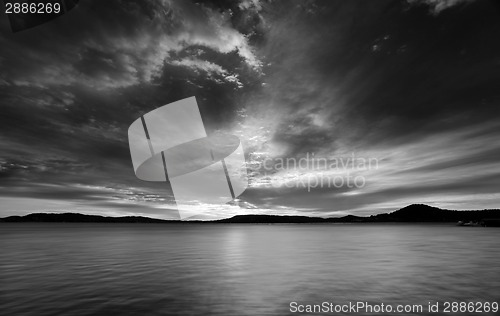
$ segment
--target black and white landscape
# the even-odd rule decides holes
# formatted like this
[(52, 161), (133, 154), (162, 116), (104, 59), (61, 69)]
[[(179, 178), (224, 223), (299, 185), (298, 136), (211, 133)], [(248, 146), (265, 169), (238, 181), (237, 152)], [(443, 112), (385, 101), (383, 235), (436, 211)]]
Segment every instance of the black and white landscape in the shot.
[[(500, 212), (500, 2), (492, 0), (305, 0), (301, 1), (269, 0), (154, 0), (85, 0), (31, 1), (61, 4), (59, 13), (9, 13), (16, 3), (6, 0), (0, 19), (0, 308), (1, 315), (286, 315), (326, 313), (313, 308), (326, 302), (342, 306), (361, 301), (372, 306), (418, 306), (410, 311), (384, 311), (393, 315), (496, 314), (500, 300), (500, 253), (498, 249)], [(171, 182), (146, 182), (134, 175), (127, 131), (132, 122), (160, 106), (195, 96), (207, 135), (235, 135), (242, 143), (249, 187), (230, 203), (208, 203), (194, 198), (189, 202), (196, 215), (181, 222)], [(328, 310), (327, 314), (382, 314), (363, 308), (355, 312)]]

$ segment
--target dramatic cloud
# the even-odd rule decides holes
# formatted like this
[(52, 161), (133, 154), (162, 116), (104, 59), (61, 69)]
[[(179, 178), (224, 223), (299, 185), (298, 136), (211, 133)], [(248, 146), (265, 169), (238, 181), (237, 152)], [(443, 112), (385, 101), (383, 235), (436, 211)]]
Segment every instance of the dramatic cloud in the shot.
[(442, 11), (449, 8), (459, 5), (461, 5), (469, 3), (476, 0), (408, 0), (409, 3), (413, 5), (420, 4), (425, 4), (429, 6), (433, 14), (438, 14)]
[(126, 87), (151, 80), (161, 69), (164, 63), (184, 64), (171, 60), (170, 56), (194, 45), (204, 46), (223, 54), (236, 52), (250, 68), (259, 73), (261, 64), (249, 44), (246, 36), (231, 26), (228, 13), (222, 13), (203, 6), (199, 6), (186, 2), (157, 2), (150, 4), (145, 4), (139, 1), (114, 1), (83, 3), (73, 12), (34, 31), (16, 34), (8, 34), (7, 22), (3, 20), (2, 53), (2, 60), (19, 66), (2, 73), (2, 81), (13, 85), (47, 87), (55, 85), (86, 85), (95, 89)]
[[(251, 213), (319, 215), (368, 214), (390, 211), (411, 203), (424, 203), (456, 209), (498, 208), (500, 180), (500, 128), (499, 113), (500, 8), (492, 1), (311, 1), (156, 1), (85, 1), (67, 14), (41, 26), (13, 34), (6, 19), (0, 20), (0, 151), (0, 215), (21, 214), (37, 210), (78, 211), (96, 214), (137, 214), (154, 217), (177, 218), (172, 191), (167, 183), (150, 183), (137, 180), (132, 169), (127, 140), (127, 127), (138, 117), (164, 104), (196, 95), (207, 133), (224, 132), (236, 135), (243, 141), (251, 187), (234, 203), (223, 206), (192, 204), (209, 218)], [(360, 166), (361, 161), (377, 161), (376, 166)]]

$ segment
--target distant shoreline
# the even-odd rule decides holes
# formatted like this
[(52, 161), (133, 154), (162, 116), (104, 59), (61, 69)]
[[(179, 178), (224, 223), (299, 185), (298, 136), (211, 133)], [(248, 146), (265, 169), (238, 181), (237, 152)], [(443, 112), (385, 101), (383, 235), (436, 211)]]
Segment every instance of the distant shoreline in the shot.
[(34, 213), (23, 216), (12, 216), (0, 218), (0, 222), (54, 222), (77, 223), (159, 223), (182, 224), (197, 223), (201, 224), (238, 223), (261, 224), (288, 224), (315, 223), (319, 224), (336, 223), (454, 223), (461, 222), (468, 226), (500, 226), (500, 209), (487, 210), (465, 211), (457, 211), (441, 209), (421, 204), (413, 204), (393, 212), (380, 214), (364, 217), (350, 215), (342, 217), (328, 218), (300, 216), (258, 215), (239, 215), (224, 219), (203, 221), (199, 220), (184, 221), (178, 220), (167, 220), (136, 216), (116, 217), (108, 217), (96, 215), (88, 215), (76, 213)]

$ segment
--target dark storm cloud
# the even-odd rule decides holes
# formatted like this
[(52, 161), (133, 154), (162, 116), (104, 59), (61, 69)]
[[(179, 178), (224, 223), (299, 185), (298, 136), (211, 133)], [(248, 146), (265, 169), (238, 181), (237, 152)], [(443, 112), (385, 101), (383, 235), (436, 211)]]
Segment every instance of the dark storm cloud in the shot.
[[(158, 200), (171, 201), (171, 190), (164, 185), (145, 183), (135, 178), (131, 165), (127, 139), (127, 127), (140, 115), (169, 102), (196, 95), (209, 132), (218, 129), (230, 119), (237, 102), (237, 92), (251, 89), (260, 75), (260, 62), (244, 34), (253, 30), (247, 25), (243, 31), (233, 26), (229, 13), (212, 7), (183, 1), (146, 3), (142, 1), (116, 1), (84, 1), (74, 10), (52, 22), (12, 35), (5, 19), (1, 21), (0, 40), (2, 47), (0, 54), (0, 92), (2, 112), (0, 119), (2, 154), (0, 164), (2, 196), (23, 198), (84, 202), (105, 207), (110, 200), (111, 205), (126, 207), (127, 203), (118, 205), (113, 191), (129, 187), (138, 187), (136, 195), (143, 193), (162, 195)], [(129, 200), (126, 195), (118, 195), (124, 202), (133, 202), (128, 207), (140, 209), (135, 202), (145, 202), (143, 207), (147, 208), (148, 199)], [(96, 190), (90, 190), (81, 186), (95, 186)], [(101, 190), (108, 187), (113, 190)]]
[(244, 36), (232, 27), (225, 14), (213, 11), (203, 6), (196, 6), (188, 2), (163, 3), (159, 2), (148, 4), (138, 1), (116, 1), (90, 1), (82, 4), (75, 10), (51, 23), (38, 27), (36, 31), (29, 31), (16, 34), (11, 34), (4, 24), (1, 40), (3, 44), (2, 60), (18, 67), (7, 67), (2, 74), (4, 81), (12, 83), (44, 86), (52, 84), (68, 85), (76, 82), (97, 89), (119, 87), (124, 87), (150, 80), (159, 69), (170, 54), (196, 44), (206, 46), (223, 53), (235, 51), (248, 63), (249, 67), (258, 68), (259, 64)]
[[(496, 83), (500, 80), (498, 57), (500, 52), (500, 30), (498, 6), (492, 1), (444, 1), (326, 2), (314, 1), (272, 6), (263, 17), (273, 26), (267, 34), (267, 41), (262, 50), (267, 57), (265, 97), (257, 97), (260, 104), (255, 106), (267, 116), (262, 122), (270, 134), (263, 133), (264, 144), (254, 144), (258, 154), (252, 163), (275, 157), (304, 157), (306, 153), (314, 153), (319, 157), (341, 156), (351, 152), (379, 159), (381, 168), (363, 173), (367, 181), (366, 187), (358, 190), (341, 190), (322, 187), (309, 191), (299, 185), (308, 179), (321, 177), (322, 172), (315, 170), (292, 170), (251, 175), (259, 189), (271, 183), (299, 184), (289, 193), (268, 187), (268, 204), (291, 205), (327, 211), (332, 210), (384, 209), (401, 207), (406, 204), (426, 201), (444, 206), (450, 205), (452, 198), (463, 209), (477, 204), (493, 206), (499, 201), (496, 190), (500, 185), (497, 175), (500, 128), (498, 121), (500, 96)], [(261, 199), (266, 191), (248, 192), (248, 199)]]
[[(287, 113), (305, 108), (322, 116), (324, 121), (333, 123), (322, 131), (331, 142), (346, 135), (367, 145), (390, 139), (400, 143), (414, 136), (421, 137), (443, 130), (451, 130), (494, 120), (499, 113), (496, 105), (500, 100), (496, 83), (500, 80), (497, 57), (500, 52), (498, 13), (491, 2), (486, 1), (469, 4), (466, 10), (447, 12), (434, 16), (427, 14), (426, 7), (409, 8), (405, 2), (391, 1), (366, 4), (354, 1), (348, 4), (326, 6), (314, 13), (292, 6), (286, 6), (277, 19), (273, 44), (268, 46), (268, 54), (277, 56), (268, 70), (272, 83), (278, 89), (270, 92)], [(309, 147), (308, 134), (318, 139), (317, 150), (325, 143), (318, 135), (318, 129), (309, 122), (303, 111), (297, 111), (298, 116), (288, 115), (289, 121), (278, 129), (276, 136), (279, 140), (290, 137), (294, 139), (290, 151), (302, 152), (302, 145)], [(310, 22), (293, 27), (295, 20)], [(286, 47), (290, 54), (284, 54), (281, 47)]]
[[(500, 80), (500, 11), (493, 1), (470, 1), (466, 0), (354, 1), (165, 1), (83, 1), (77, 8), (47, 24), (15, 34), (11, 33), (7, 20), (0, 21), (0, 104), (2, 111), (0, 118), (0, 174), (2, 193), (14, 207), (13, 199), (67, 201), (71, 205), (81, 206), (87, 201), (92, 207), (162, 215), (171, 207), (172, 193), (164, 184), (141, 182), (133, 174), (127, 140), (127, 127), (139, 116), (167, 103), (196, 95), (207, 133), (228, 132), (241, 137), (250, 166), (272, 158), (302, 158), (311, 153), (319, 157), (359, 156), (378, 159), (380, 167), (373, 170), (298, 170), (294, 168), (249, 171), (251, 188), (241, 196), (240, 208), (248, 204), (253, 212), (293, 211), (329, 215), (333, 212), (376, 212), (419, 202), (462, 208), (478, 205), (490, 206), (499, 201), (494, 188), (498, 187), (499, 147), (497, 140), (500, 136), (497, 84)], [(347, 171), (367, 178), (364, 188), (298, 187), (270, 187), (265, 185), (301, 181), (320, 176), (347, 175)], [(230, 205), (223, 211), (234, 212), (239, 206)]]

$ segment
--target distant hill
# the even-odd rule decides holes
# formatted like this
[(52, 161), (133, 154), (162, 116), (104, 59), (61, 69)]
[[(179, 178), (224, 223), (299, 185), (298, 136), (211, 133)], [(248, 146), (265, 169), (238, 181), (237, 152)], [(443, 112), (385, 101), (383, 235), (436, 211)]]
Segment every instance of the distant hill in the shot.
[(459, 211), (442, 209), (422, 204), (412, 204), (394, 212), (369, 216), (366, 221), (381, 222), (446, 222), (469, 221), (476, 221), (478, 222), (485, 219), (500, 219), (500, 209), (484, 210), (479, 210)]
[(479, 222), (485, 219), (500, 219), (500, 210), (455, 211), (442, 209), (422, 204), (413, 204), (391, 213), (386, 213), (374, 215), (367, 217), (362, 217), (351, 215), (333, 218), (326, 218), (299, 216), (254, 215), (240, 215), (225, 219), (219, 220), (216, 222), (227, 223), (351, 223), (374, 222), (456, 222), (460, 221), (471, 222), (469, 221)]
[(0, 219), (3, 222), (77, 222), (110, 223), (154, 223), (177, 222), (177, 221), (166, 220), (135, 216), (115, 217), (108, 217), (96, 215), (88, 215), (76, 213), (34, 213), (23, 216), (12, 216)]
[(213, 221), (188, 221), (166, 220), (135, 216), (117, 217), (109, 217), (94, 215), (87, 215), (75, 213), (35, 213), (24, 216), (12, 216), (0, 219), (3, 222), (75, 222), (130, 223), (264, 223), (363, 223), (386, 222), (454, 222), (462, 221), (467, 222), (483, 222), (496, 227), (500, 222), (500, 210), (455, 211), (442, 209), (421, 204), (413, 204), (391, 213), (386, 213), (374, 215), (367, 217), (362, 217), (351, 215), (342, 217), (330, 218), (299, 216), (255, 215), (238, 215), (230, 218)]
[(290, 216), (268, 215), (238, 215), (230, 218), (218, 220), (215, 222), (222, 223), (317, 223), (326, 222), (326, 219), (318, 217), (296, 216)]

